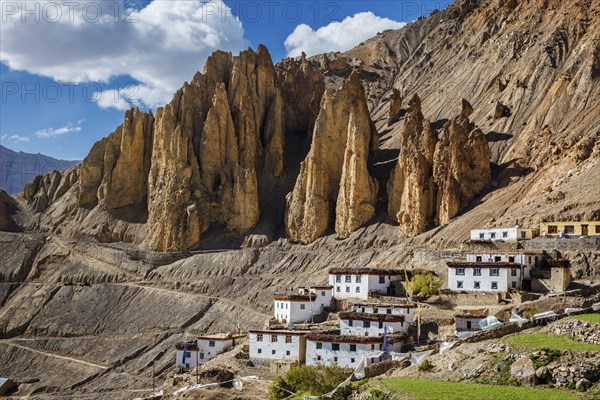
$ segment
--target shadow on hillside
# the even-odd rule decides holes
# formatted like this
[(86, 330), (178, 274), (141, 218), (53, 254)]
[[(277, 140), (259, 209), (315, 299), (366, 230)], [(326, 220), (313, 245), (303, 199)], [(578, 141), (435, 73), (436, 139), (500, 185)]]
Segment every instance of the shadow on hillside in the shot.
[(511, 139), (514, 135), (506, 133), (502, 133), (493, 131), (490, 131), (486, 136), (488, 142), (496, 142), (505, 141)]

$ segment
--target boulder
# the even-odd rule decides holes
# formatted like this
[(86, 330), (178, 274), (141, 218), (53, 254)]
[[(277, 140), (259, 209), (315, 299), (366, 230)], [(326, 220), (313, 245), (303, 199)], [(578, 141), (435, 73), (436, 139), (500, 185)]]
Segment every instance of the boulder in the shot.
[(523, 356), (517, 360), (511, 365), (510, 369), (511, 377), (524, 386), (534, 386), (536, 383), (536, 370), (534, 369), (532, 361), (527, 356)]

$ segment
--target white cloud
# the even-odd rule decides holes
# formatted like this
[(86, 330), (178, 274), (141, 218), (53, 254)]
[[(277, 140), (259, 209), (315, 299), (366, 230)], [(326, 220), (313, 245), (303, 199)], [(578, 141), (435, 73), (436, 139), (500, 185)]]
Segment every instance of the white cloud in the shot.
[(51, 127), (36, 131), (35, 136), (42, 138), (51, 138), (61, 136), (68, 133), (75, 132), (79, 132), (82, 130), (81, 125), (85, 120), (81, 119), (75, 124), (69, 121), (65, 126), (55, 129)]
[(15, 143), (20, 142), (29, 142), (30, 138), (25, 136), (17, 135), (19, 134), (8, 136), (10, 135), (4, 134), (0, 136), (0, 141), (4, 142), (9, 141), (11, 141)]
[[(136, 84), (141, 84), (133, 100), (140, 101), (149, 106), (161, 105), (170, 100), (174, 92), (187, 80), (191, 80), (196, 71), (201, 70), (208, 55), (215, 50), (237, 51), (247, 47), (249, 43), (244, 38), (244, 30), (240, 21), (231, 15), (231, 10), (220, 0), (208, 3), (197, 0), (154, 1), (141, 10), (130, 11), (124, 10), (123, 0), (107, 1), (80, 0), (76, 2), (59, 2), (44, 0), (35, 2), (39, 10), (40, 20), (36, 23), (35, 16), (22, 12), (23, 2), (10, 2), (18, 9), (3, 10), (3, 20), (0, 29), (2, 44), (0, 51), (0, 60), (14, 69), (50, 77), (61, 82), (108, 82), (115, 77), (130, 76)], [(124, 109), (126, 105), (107, 99), (100, 96), (100, 106)], [(125, 89), (122, 85), (117, 99), (121, 98)]]
[(316, 30), (305, 24), (298, 25), (295, 29), (286, 39), (284, 43), (289, 57), (295, 57), (300, 55), (304, 51), (308, 56), (312, 55), (334, 51), (345, 51), (354, 47), (363, 41), (375, 35), (379, 32), (389, 29), (399, 29), (407, 24), (386, 18), (379, 17), (371, 12), (362, 12), (346, 18), (340, 22), (333, 22)]

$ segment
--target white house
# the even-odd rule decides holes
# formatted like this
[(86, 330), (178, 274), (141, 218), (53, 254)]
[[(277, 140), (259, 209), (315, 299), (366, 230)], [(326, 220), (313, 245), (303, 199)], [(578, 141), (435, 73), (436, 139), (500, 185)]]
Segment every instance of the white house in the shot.
[(527, 285), (524, 281), (525, 275), (521, 273), (526, 269), (521, 265), (516, 263), (500, 262), (448, 262), (448, 288), (453, 291), (486, 292), (506, 292), (510, 290), (518, 290)]
[(466, 262), (499, 262), (523, 264), (525, 266), (533, 268), (540, 266), (542, 259), (542, 253), (516, 251), (483, 251), (479, 252), (471, 252), (466, 254)]
[(236, 338), (243, 337), (242, 335), (235, 338), (230, 334), (218, 334), (216, 335), (202, 336), (197, 339), (198, 355), (199, 364), (204, 364), (218, 355), (227, 351), (233, 347)]
[(275, 361), (294, 361), (300, 364), (304, 363), (306, 351), (306, 340), (305, 336), (309, 331), (277, 330), (249, 331), (249, 353), (250, 360), (257, 363)]
[(334, 288), (333, 293), (333, 297), (337, 299), (347, 299), (354, 298), (367, 300), (370, 293), (389, 295), (393, 295), (392, 282), (406, 278), (404, 270), (369, 268), (364, 268), (333, 268), (329, 270), (329, 284)]
[(191, 341), (189, 342), (184, 342), (176, 343), (176, 367), (181, 368), (188, 369), (192, 369), (199, 365), (199, 357), (198, 350), (197, 341)]
[(509, 228), (501, 228), (479, 229), (471, 230), (470, 239), (474, 241), (479, 241), (483, 240), (490, 241), (499, 241), (512, 242), (522, 240), (528, 240), (539, 236), (539, 229), (521, 228), (517, 226)]
[[(335, 364), (345, 368), (355, 368), (366, 353), (374, 351), (384, 351), (384, 338), (381, 336), (364, 336), (360, 337), (326, 333), (311, 333), (306, 336), (306, 365), (328, 365)], [(406, 335), (388, 335), (388, 351), (393, 352), (400, 352)], [(382, 361), (381, 357), (367, 358), (367, 365)]]
[(304, 288), (297, 293), (289, 292), (274, 294), (274, 317), (280, 322), (293, 322), (291, 323), (310, 321), (312, 317), (323, 312), (326, 307), (331, 307), (332, 295), (332, 286), (320, 286), (316, 287)]
[(358, 312), (366, 313), (396, 315), (400, 315), (404, 316), (405, 322), (412, 324), (414, 320), (417, 310), (417, 304), (389, 304), (367, 303), (358, 303), (353, 305), (353, 311)]
[(456, 332), (474, 332), (482, 330), (479, 322), (487, 317), (487, 312), (483, 310), (469, 310), (467, 311), (462, 311), (456, 314), (455, 315), (455, 324)]
[(404, 332), (405, 334), (408, 330), (409, 325), (405, 320), (404, 316), (400, 315), (371, 313), (349, 312), (339, 312), (340, 325), (340, 331), (342, 335), (367, 336), (379, 336), (383, 335), (386, 328), (388, 334)]

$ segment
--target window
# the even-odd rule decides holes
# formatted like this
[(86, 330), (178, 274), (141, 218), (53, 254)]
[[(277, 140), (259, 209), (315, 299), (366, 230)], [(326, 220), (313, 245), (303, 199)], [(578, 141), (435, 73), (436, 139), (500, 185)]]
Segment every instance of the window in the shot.
[(548, 226), (548, 233), (550, 234), (554, 234), (558, 233), (558, 229), (557, 226), (553, 225), (549, 225), (551, 226)]
[(352, 352), (356, 352), (356, 345), (354, 344), (350, 344), (350, 351)]
[(482, 256), (476, 256), (476, 262), (482, 262)]
[(380, 285), (381, 283), (385, 283), (385, 277), (383, 276), (379, 276), (379, 281)]
[(491, 268), (490, 271), (490, 276), (499, 276), (499, 268)]
[(457, 281), (457, 288), (462, 289), (463, 287), (463, 281)]
[(350, 286), (346, 286), (346, 292), (349, 293), (350, 293)]
[(348, 320), (348, 324), (349, 326), (353, 326), (353, 320)]
[(321, 361), (321, 359), (322, 359), (320, 355), (317, 356), (317, 361)]
[(322, 349), (323, 343), (321, 342), (317, 342), (316, 345), (316, 349)]
[(345, 278), (345, 282), (347, 283), (351, 283), (351, 277), (350, 275), (346, 275)]
[(336, 357), (333, 357), (333, 360), (336, 364), (338, 360), (338, 359), (337, 355)]
[(455, 271), (455, 275), (465, 275), (465, 268), (456, 268)]
[(596, 234), (600, 234), (600, 225), (596, 225), (595, 228), (595, 232)]
[(501, 262), (501, 256), (495, 256), (494, 258), (494, 262)]
[(517, 282), (516, 281), (512, 281), (511, 285), (514, 290), (517, 286)]
[(354, 363), (355, 362), (355, 358), (351, 358), (351, 363)]
[(471, 330), (469, 329), (471, 329), (472, 325), (471, 321), (467, 321), (467, 329)]
[(300, 304), (300, 309), (303, 310), (305, 309), (305, 304)]
[(191, 352), (186, 351), (185, 354), (185, 358), (187, 358), (191, 357)]
[(325, 291), (321, 291), (321, 296), (323, 296), (323, 298), (326, 294), (326, 292)]
[(357, 275), (355, 279), (356, 284), (357, 283), (361, 283), (361, 278), (363, 278), (359, 275)]
[(498, 289), (498, 282), (491, 282), (491, 289), (496, 290)]
[(286, 356), (290, 356), (290, 352), (288, 349), (286, 352)]
[(209, 341), (209, 347), (215, 347), (215, 341)]
[(258, 349), (257, 352), (259, 354), (263, 353), (262, 352), (262, 349)]
[(272, 355), (275, 355), (276, 354), (276, 350), (274, 348), (272, 351)]
[(339, 292), (337, 293), (341, 292), (341, 290), (340, 286), (337, 286), (336, 288), (336, 292)]
[(473, 271), (473, 276), (481, 276), (481, 268), (474, 268)]
[(285, 339), (285, 343), (292, 343), (292, 336), (290, 335), (286, 335)]
[(285, 304), (285, 309), (288, 309), (288, 303)]
[(277, 335), (271, 335), (271, 341), (272, 343), (276, 343), (277, 341)]
[(332, 343), (332, 351), (338, 351), (340, 347), (339, 343)]
[(515, 261), (515, 257), (513, 256), (509, 256), (508, 261), (509, 262), (514, 263)]
[(504, 238), (508, 238), (508, 232), (504, 231), (502, 233), (502, 237)]
[(490, 235), (491, 239), (495, 239), (496, 238), (496, 234), (495, 233), (491, 233)]
[(363, 321), (363, 327), (366, 328), (370, 328), (371, 324), (370, 326), (370, 321)]
[(373, 343), (371, 346), (371, 350), (375, 350), (375, 346)]
[(357, 293), (360, 293), (360, 288), (358, 285), (355, 289), (356, 294)]
[(386, 312), (386, 314), (392, 314), (392, 309), (387, 309)]
[(526, 233), (527, 232), (523, 231), (521, 233), (521, 238), (524, 239), (526, 238)]
[(202, 351), (200, 354), (200, 359), (204, 359), (204, 354)]
[(341, 277), (342, 276), (338, 275), (336, 277), (336, 283), (341, 283)]
[(478, 281), (474, 282), (474, 289), (480, 289), (480, 282), (476, 282)]
[(378, 328), (381, 329), (383, 329), (383, 322), (379, 322), (378, 324)]
[(263, 340), (263, 334), (260, 333), (256, 335), (257, 340), (258, 342), (262, 342)]
[(484, 233), (479, 233), (479, 237), (480, 239), (484, 239)]
[(517, 270), (518, 269), (514, 268), (512, 269), (511, 270), (511, 276), (516, 277), (517, 275)]

